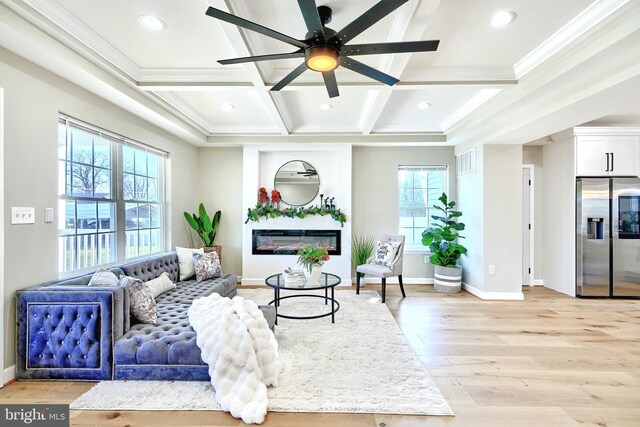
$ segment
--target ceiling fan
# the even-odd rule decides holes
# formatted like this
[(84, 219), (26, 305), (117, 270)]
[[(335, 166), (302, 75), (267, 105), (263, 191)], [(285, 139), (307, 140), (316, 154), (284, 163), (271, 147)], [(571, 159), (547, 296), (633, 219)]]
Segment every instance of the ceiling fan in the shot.
[(326, 6), (316, 6), (315, 0), (297, 0), (308, 30), (304, 40), (299, 40), (266, 27), (212, 7), (207, 8), (207, 15), (287, 43), (298, 48), (295, 52), (252, 56), (217, 61), (223, 65), (291, 58), (305, 58), (304, 62), (292, 71), (273, 87), (271, 91), (279, 91), (308, 69), (321, 72), (330, 98), (340, 96), (334, 70), (341, 66), (390, 86), (396, 84), (399, 80), (352, 58), (352, 56), (362, 55), (434, 51), (438, 49), (439, 40), (399, 42), (347, 45), (352, 39), (408, 1), (409, 0), (382, 0), (338, 32), (326, 26), (332, 19), (332, 9)]

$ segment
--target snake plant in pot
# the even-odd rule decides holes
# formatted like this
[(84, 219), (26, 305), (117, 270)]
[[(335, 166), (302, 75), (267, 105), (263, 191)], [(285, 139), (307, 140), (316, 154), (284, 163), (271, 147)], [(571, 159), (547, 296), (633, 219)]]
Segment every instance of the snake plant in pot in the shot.
[(456, 264), (463, 254), (467, 253), (467, 249), (456, 241), (464, 237), (457, 233), (465, 229), (465, 224), (456, 220), (462, 216), (462, 212), (455, 210), (456, 202), (448, 200), (447, 194), (443, 193), (439, 199), (440, 205), (436, 204), (432, 207), (442, 212), (440, 214), (431, 216), (436, 222), (422, 233), (422, 244), (429, 247), (432, 254), (429, 259), (435, 267), (434, 282), (434, 288), (439, 291), (446, 292), (459, 292), (461, 288), (461, 267)]
[(213, 218), (209, 217), (203, 203), (200, 203), (198, 211), (199, 215), (195, 213), (191, 214), (187, 212), (184, 212), (184, 216), (187, 222), (196, 232), (202, 241), (205, 252), (216, 252), (220, 261), (222, 261), (221, 252), (223, 248), (219, 245), (214, 245), (217, 234), (221, 216), (221, 211), (219, 210), (214, 214)]

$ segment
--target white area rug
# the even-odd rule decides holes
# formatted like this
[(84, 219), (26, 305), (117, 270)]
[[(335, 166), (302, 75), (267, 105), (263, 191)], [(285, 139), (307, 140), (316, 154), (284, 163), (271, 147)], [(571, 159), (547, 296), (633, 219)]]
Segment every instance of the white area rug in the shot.
[[(389, 311), (375, 291), (362, 291), (359, 296), (350, 290), (338, 290), (335, 295), (341, 306), (333, 325), (329, 317), (311, 320), (279, 319), (275, 331), (284, 368), (277, 387), (269, 389), (269, 411), (288, 412), (333, 412), (431, 415), (454, 415), (451, 409), (406, 339)], [(220, 410), (209, 382), (156, 381), (102, 381), (71, 404), (71, 409), (94, 410)], [(301, 298), (281, 301), (280, 313), (290, 315), (311, 315), (323, 313), (327, 308), (321, 299)], [(239, 294), (264, 305), (273, 298), (273, 291), (260, 289), (239, 290)], [(291, 293), (282, 291), (282, 297)]]

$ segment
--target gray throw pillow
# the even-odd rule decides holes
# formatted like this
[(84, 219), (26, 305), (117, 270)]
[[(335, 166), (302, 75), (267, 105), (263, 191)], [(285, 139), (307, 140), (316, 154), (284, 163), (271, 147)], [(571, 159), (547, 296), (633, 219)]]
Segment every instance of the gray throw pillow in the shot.
[(149, 287), (139, 279), (128, 276), (121, 276), (118, 285), (124, 287), (128, 290), (130, 301), (130, 312), (139, 322), (143, 323), (156, 324), (158, 312), (157, 305)]
[(197, 282), (200, 282), (207, 279), (221, 277), (221, 267), (217, 252), (211, 252), (209, 253), (193, 253), (193, 260)]

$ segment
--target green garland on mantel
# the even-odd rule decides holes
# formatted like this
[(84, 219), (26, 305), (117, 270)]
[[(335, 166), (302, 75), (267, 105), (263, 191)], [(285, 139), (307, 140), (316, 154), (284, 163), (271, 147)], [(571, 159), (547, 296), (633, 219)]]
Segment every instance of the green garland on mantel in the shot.
[(347, 220), (346, 215), (336, 208), (322, 208), (317, 206), (303, 207), (292, 207), (284, 209), (280, 209), (276, 206), (269, 204), (263, 205), (259, 204), (253, 209), (249, 208), (245, 225), (250, 221), (258, 222), (262, 216), (266, 219), (281, 217), (294, 218), (300, 218), (302, 219), (310, 215), (315, 215), (324, 216), (329, 215), (335, 220), (341, 223), (342, 228)]

